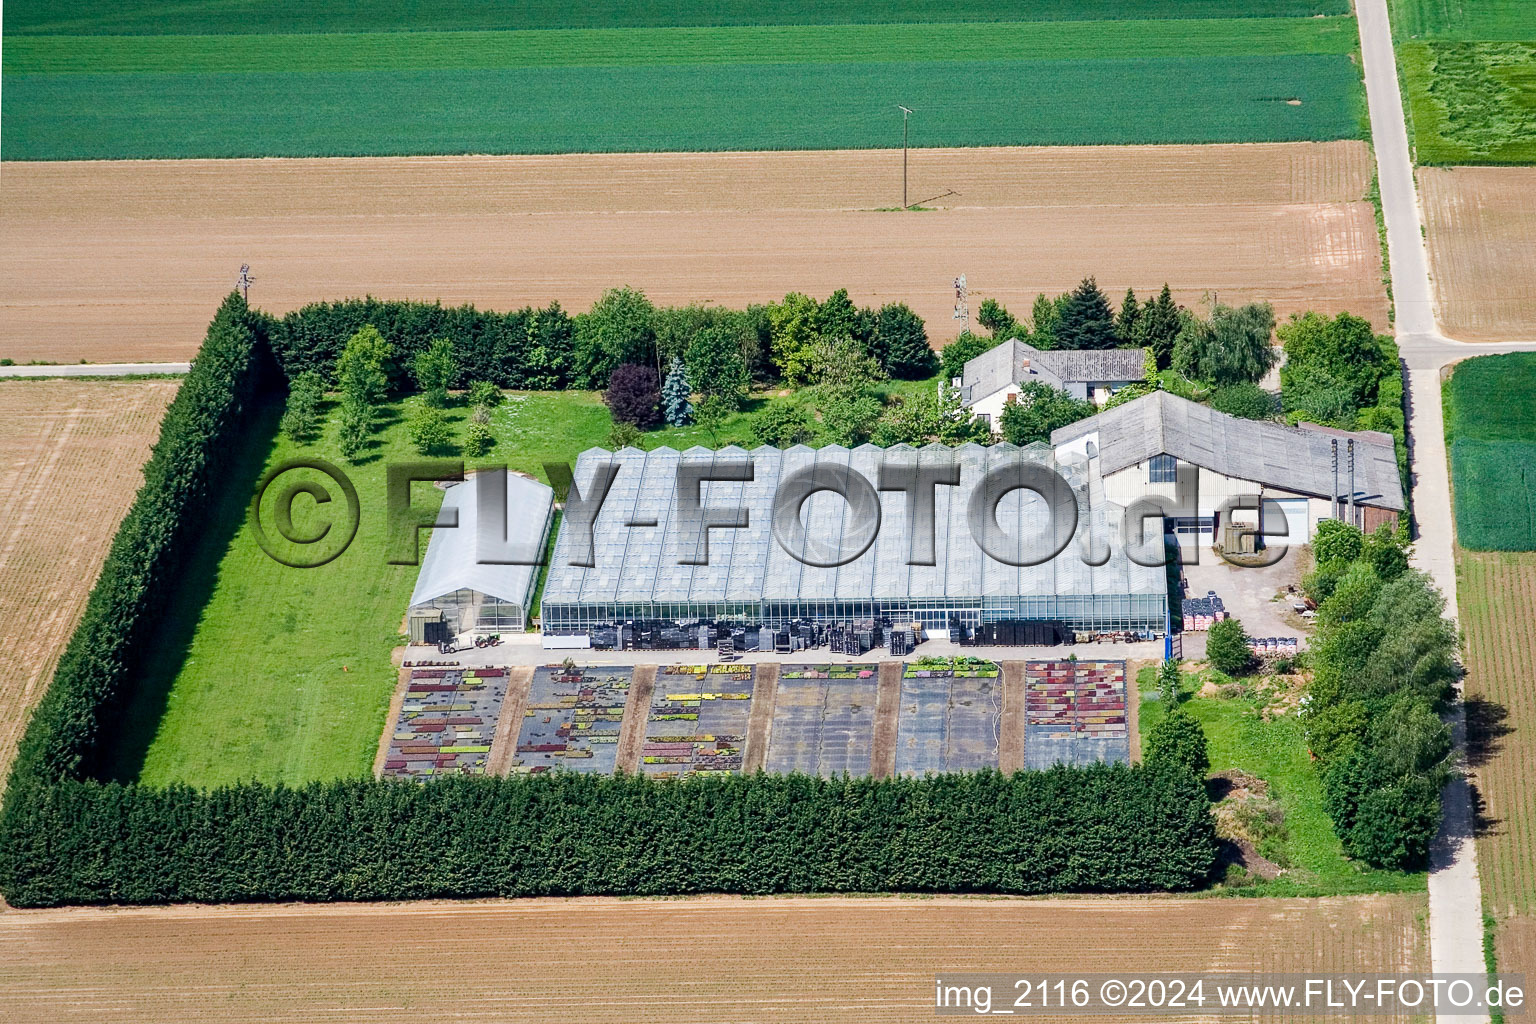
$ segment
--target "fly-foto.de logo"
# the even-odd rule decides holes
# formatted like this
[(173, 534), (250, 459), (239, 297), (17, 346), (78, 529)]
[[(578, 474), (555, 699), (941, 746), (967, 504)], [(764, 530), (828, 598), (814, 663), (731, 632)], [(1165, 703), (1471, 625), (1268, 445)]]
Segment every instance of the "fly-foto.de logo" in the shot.
[[(562, 549), (570, 567), (596, 567), (598, 530), (640, 530), (663, 534), (676, 565), (709, 566), (712, 531), (749, 530), (766, 522), (774, 543), (798, 563), (819, 568), (845, 566), (867, 555), (894, 519), (902, 537), (898, 548), (880, 553), (911, 567), (939, 565), (946, 555), (938, 543), (940, 521), (956, 524), (985, 557), (1008, 567), (1035, 567), (1066, 555), (1093, 567), (1108, 563), (1116, 546), (1135, 564), (1147, 567), (1198, 561), (1198, 547), (1167, 544), (1160, 522), (1186, 513), (1185, 501), (1154, 493), (1137, 495), (1122, 506), (1094, 496), (1085, 476), (1071, 464), (1060, 465), (1019, 452), (1001, 452), (979, 467), (929, 452), (888, 451), (871, 466), (861, 468), (848, 461), (815, 461), (802, 465), (750, 456), (677, 457), (666, 482), (671, 495), (658, 505), (651, 476), (651, 500), (617, 503), (615, 485), (639, 470), (620, 456), (583, 461), (582, 480), (568, 464), (546, 463), (542, 468), (563, 508)], [(358, 489), (345, 471), (322, 459), (297, 459), (271, 468), (257, 485), (250, 507), (250, 526), (261, 549), (283, 565), (310, 569), (332, 562), (354, 543), (364, 516)], [(415, 500), (414, 485), (461, 485), (467, 478), (460, 460), (418, 460), (387, 464), (382, 502), (385, 562), (418, 565), (422, 529), (461, 529), (460, 510)], [(543, 565), (546, 552), (516, 528), (518, 517), (509, 503), (508, 468), (497, 464), (472, 473), (475, 561), (484, 565)], [(1228, 558), (1236, 565), (1272, 564), (1285, 555), (1284, 545), (1264, 548), (1260, 538), (1287, 536), (1286, 518), (1275, 501), (1253, 493), (1225, 497), (1215, 515), (1225, 521), (1249, 520), (1236, 532), (1256, 538), (1246, 558)], [(806, 510), (812, 501), (838, 502), (837, 531), (814, 529)]]

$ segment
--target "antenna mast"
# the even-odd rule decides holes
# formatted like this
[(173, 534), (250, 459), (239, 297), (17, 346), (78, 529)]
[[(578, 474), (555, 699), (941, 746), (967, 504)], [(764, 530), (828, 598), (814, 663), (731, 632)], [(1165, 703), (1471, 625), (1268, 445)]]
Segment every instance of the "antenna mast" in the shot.
[(960, 321), (961, 333), (966, 333), (968, 329), (969, 316), (968, 299), (968, 287), (966, 277), (963, 273), (954, 279), (955, 299), (953, 318)]
[(241, 290), (243, 298), (248, 302), (249, 286), (256, 281), (254, 277), (250, 276), (250, 268), (249, 264), (241, 264), (239, 276), (236, 283), (236, 287)]

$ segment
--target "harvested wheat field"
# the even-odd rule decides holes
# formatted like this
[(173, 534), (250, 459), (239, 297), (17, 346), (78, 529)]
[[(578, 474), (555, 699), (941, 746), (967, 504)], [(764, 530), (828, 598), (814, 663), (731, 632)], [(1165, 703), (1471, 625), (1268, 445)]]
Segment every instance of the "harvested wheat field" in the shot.
[(1531, 693), (1531, 680), (1536, 674), (1536, 552), (1476, 552), (1457, 549), (1457, 568), (1460, 622), (1466, 633), (1468, 758), (1479, 794), (1478, 855), (1487, 911), (1495, 916), (1499, 968), (1506, 971), (1536, 973), (1536, 696)]
[(934, 209), (905, 213), (880, 210), (901, 203), (901, 155), (890, 151), (276, 160), (6, 163), (0, 224), (0, 357), (70, 361), (185, 359), (195, 351), (212, 311), (246, 261), (257, 279), (251, 301), (278, 313), (314, 300), (366, 294), (507, 308), (556, 301), (582, 311), (606, 288), (623, 284), (643, 288), (657, 303), (747, 304), (801, 290), (821, 297), (842, 286), (860, 303), (905, 301), (926, 319), (935, 343), (954, 336), (952, 278), (967, 274), (975, 306), (990, 295), (1024, 313), (1038, 291), (1062, 292), (1090, 273), (1117, 298), (1127, 286), (1154, 290), (1167, 281), (1187, 305), (1215, 290), (1226, 303), (1266, 297), (1281, 311), (1349, 309), (1387, 327), (1378, 240), (1366, 192), (1372, 164), (1364, 143), (1340, 142), (1249, 145), (921, 150), (911, 153), (911, 201)]
[(0, 774), (7, 769), (31, 708), (43, 691), (62, 648), (73, 629), (121, 518), (142, 482), (141, 468), (158, 433), (163, 413), (178, 384), (165, 381), (112, 382), (108, 381), (0, 380), (0, 649), (6, 653), (0, 660)]
[(1529, 340), (1536, 337), (1536, 198), (1536, 167), (1457, 167), (1453, 168), (1419, 168), (1418, 175), (1440, 323), (1446, 334), (1461, 341)]
[(801, 1022), (930, 1020), (935, 975), (955, 971), (1427, 971), (1423, 895), (1299, 900), (1220, 900), (698, 899), (668, 901), (538, 900), (493, 903), (41, 911), (0, 914), (0, 999), (16, 1020), (280, 1022), (334, 1018), (352, 1021), (642, 1022), (747, 1021)]

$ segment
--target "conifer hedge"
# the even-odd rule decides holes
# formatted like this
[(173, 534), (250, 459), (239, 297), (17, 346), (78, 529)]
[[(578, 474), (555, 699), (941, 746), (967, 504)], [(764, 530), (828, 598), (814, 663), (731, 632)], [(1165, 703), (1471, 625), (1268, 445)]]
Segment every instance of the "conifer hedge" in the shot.
[(301, 900), (386, 900), (437, 897), (897, 891), (1018, 893), (1188, 890), (1205, 882), (1214, 859), (1215, 843), (1206, 797), (1198, 780), (1184, 772), (1118, 765), (999, 775), (992, 772), (882, 781), (765, 775), (658, 781), (642, 776), (457, 777), (430, 782), (349, 780), (291, 788), (252, 784), (203, 791), (69, 780), (36, 789), (9, 805), (0, 831), (0, 887), (13, 905)]
[[(95, 777), (111, 723), (192, 543), (261, 398), (282, 391), (269, 338), (293, 346), (297, 334), (248, 307), (236, 294), (225, 301), (167, 414), (140, 491), (117, 534), (87, 607), (21, 743), (0, 811), (0, 891), (13, 906), (194, 901), (349, 900), (468, 896), (892, 891), (1016, 893), (1185, 890), (1203, 885), (1215, 863), (1215, 836), (1201, 779), (1158, 765), (1070, 767), (1006, 776), (994, 772), (884, 781), (757, 775), (672, 781), (567, 774), (508, 778), (447, 778), (430, 782), (342, 780), (293, 788), (252, 783), (210, 790), (99, 782)], [(291, 347), (278, 353), (290, 374), (314, 361)]]

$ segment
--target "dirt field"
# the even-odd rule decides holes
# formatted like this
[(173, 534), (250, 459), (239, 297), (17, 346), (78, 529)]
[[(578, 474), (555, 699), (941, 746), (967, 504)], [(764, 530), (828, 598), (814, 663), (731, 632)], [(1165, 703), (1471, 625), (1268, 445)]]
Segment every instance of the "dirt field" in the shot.
[(1038, 291), (1059, 292), (1091, 273), (1114, 295), (1171, 284), (1186, 304), (1214, 289), (1225, 302), (1267, 297), (1281, 311), (1350, 309), (1386, 326), (1378, 238), (1364, 194), (1371, 174), (1368, 149), (1360, 142), (1268, 145), (926, 150), (911, 153), (911, 200), (940, 208), (929, 212), (878, 212), (900, 202), (901, 155), (884, 151), (792, 153), (65, 163), (6, 163), (0, 176), (0, 356), (75, 361), (185, 359), (195, 351), (212, 310), (246, 261), (257, 279), (251, 299), (277, 313), (311, 300), (369, 294), (510, 307), (554, 301), (582, 311), (607, 287), (631, 283), (661, 303), (763, 301), (800, 289), (821, 296), (843, 285), (859, 303), (905, 300), (925, 318), (936, 343), (954, 336), (952, 278), (967, 274), (974, 300), (996, 296), (1022, 315)]
[(1466, 651), (1470, 762), (1481, 799), (1478, 852), (1487, 908), (1499, 922), (1496, 934), (1500, 970), (1536, 973), (1536, 698), (1531, 691), (1531, 679), (1536, 676), (1536, 553), (1471, 552), (1457, 549), (1457, 569), (1461, 625), (1467, 635)]
[(1470, 341), (1525, 340), (1536, 338), (1536, 201), (1536, 168), (1459, 167), (1455, 168), (1420, 168), (1418, 174), (1439, 316), (1444, 331), (1453, 338)]
[(31, 708), (43, 691), (63, 645), (73, 630), (120, 519), (143, 480), (139, 470), (158, 434), (161, 417), (177, 386), (174, 382), (36, 381), (0, 381), (0, 652), (0, 774), (3, 778)]
[(955, 971), (1132, 970), (1388, 971), (1428, 970), (1420, 895), (1318, 900), (1091, 900), (695, 899), (671, 901), (539, 900), (496, 903), (13, 912), (0, 915), (0, 1000), (14, 1021), (258, 1021), (266, 1024), (331, 1018), (352, 1021), (670, 1021), (874, 1022), (931, 1020), (934, 977)]

